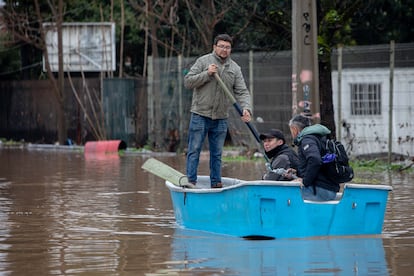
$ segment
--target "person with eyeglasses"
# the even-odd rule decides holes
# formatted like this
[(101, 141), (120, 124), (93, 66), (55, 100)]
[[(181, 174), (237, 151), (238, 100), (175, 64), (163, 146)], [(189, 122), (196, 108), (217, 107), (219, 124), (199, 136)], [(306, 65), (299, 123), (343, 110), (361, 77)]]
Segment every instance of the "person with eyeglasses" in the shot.
[(222, 152), (227, 134), (228, 126), (227, 120), (229, 115), (228, 113), (231, 103), (215, 78), (214, 74), (218, 74), (237, 100), (243, 110), (243, 115), (241, 118), (243, 122), (249, 122), (252, 116), (251, 107), (251, 97), (246, 85), (240, 66), (230, 57), (233, 41), (231, 37), (227, 34), (220, 34), (215, 37), (213, 45), (213, 51), (198, 58), (192, 66), (184, 78), (184, 84), (187, 89), (193, 89), (192, 101), (190, 110), (191, 114), (188, 133), (188, 145), (186, 161), (186, 174), (189, 182), (196, 185), (200, 154), (206, 137), (208, 137), (210, 160), (210, 182), (211, 188), (222, 188), (221, 172), (222, 156)]

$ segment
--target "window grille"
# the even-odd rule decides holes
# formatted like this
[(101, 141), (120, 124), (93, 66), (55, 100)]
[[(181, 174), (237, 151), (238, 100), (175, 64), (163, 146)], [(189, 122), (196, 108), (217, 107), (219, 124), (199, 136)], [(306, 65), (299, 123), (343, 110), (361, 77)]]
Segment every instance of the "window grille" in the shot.
[(351, 107), (351, 115), (381, 115), (381, 83), (350, 83)]

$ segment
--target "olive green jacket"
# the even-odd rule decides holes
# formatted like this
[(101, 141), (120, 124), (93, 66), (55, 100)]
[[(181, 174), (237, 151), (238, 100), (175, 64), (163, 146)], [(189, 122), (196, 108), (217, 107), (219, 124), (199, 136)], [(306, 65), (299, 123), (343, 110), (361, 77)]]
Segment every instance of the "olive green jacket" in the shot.
[(232, 103), (228, 98), (213, 75), (208, 75), (207, 71), (209, 65), (215, 63), (218, 67), (218, 73), (222, 80), (233, 94), (237, 101), (243, 109), (247, 109), (251, 114), (251, 101), (250, 94), (247, 88), (240, 66), (229, 57), (224, 62), (213, 52), (197, 59), (184, 79), (184, 84), (187, 89), (193, 89), (193, 95), (191, 107), (191, 112), (213, 119), (223, 119), (228, 118), (228, 111), (229, 107)]

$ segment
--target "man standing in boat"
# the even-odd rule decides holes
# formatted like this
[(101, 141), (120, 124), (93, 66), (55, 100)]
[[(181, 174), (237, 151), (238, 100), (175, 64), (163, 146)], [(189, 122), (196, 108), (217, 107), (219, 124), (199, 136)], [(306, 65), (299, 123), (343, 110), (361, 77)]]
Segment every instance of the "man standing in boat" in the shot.
[(263, 180), (287, 181), (292, 180), (292, 177), (287, 175), (282, 171), (278, 171), (278, 169), (282, 169), (286, 170), (289, 169), (297, 171), (299, 162), (298, 156), (296, 152), (290, 147), (286, 144), (285, 137), (282, 131), (278, 129), (271, 129), (264, 133), (260, 134), (260, 138), (263, 142), (263, 146), (265, 151), (266, 156), (270, 159), (270, 162), (268, 170), (263, 176)]
[(222, 152), (228, 129), (227, 120), (230, 103), (225, 93), (221, 88), (213, 74), (218, 74), (226, 85), (233, 93), (243, 110), (243, 116), (240, 118), (245, 122), (251, 121), (251, 98), (239, 65), (234, 61), (230, 57), (233, 41), (229, 35), (225, 34), (220, 34), (215, 37), (212, 52), (198, 58), (187, 74), (184, 79), (184, 84), (187, 89), (193, 89), (193, 95), (191, 107), (191, 116), (188, 134), (188, 148), (186, 164), (186, 174), (190, 183), (196, 184), (200, 153), (206, 136), (208, 137), (210, 156), (210, 180), (212, 188), (222, 188), (221, 173), (221, 166)]
[(302, 190), (302, 195), (304, 199), (319, 201), (331, 200), (335, 199), (336, 195), (340, 188), (339, 183), (333, 181), (324, 175), (321, 170), (322, 162), (320, 139), (326, 139), (326, 136), (332, 132), (323, 125), (319, 124), (312, 125), (311, 118), (301, 115), (295, 115), (289, 122), (290, 131), (295, 145), (298, 146), (299, 165), (297, 173), (299, 178), (295, 180), (301, 181), (303, 185)]

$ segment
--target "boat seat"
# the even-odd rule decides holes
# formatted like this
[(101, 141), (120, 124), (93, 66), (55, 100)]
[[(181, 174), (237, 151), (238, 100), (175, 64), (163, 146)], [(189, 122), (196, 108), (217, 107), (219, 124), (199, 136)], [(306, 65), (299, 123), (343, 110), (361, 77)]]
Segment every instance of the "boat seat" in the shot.
[(306, 200), (304, 200), (304, 203), (322, 204), (337, 204), (341, 201), (336, 199), (335, 200), (323, 201)]
[(310, 203), (321, 204), (319, 203), (328, 204), (337, 204), (339, 203), (341, 199), (343, 194), (338, 192), (336, 195), (336, 196), (334, 200), (324, 201), (305, 200), (303, 201), (306, 203)]

